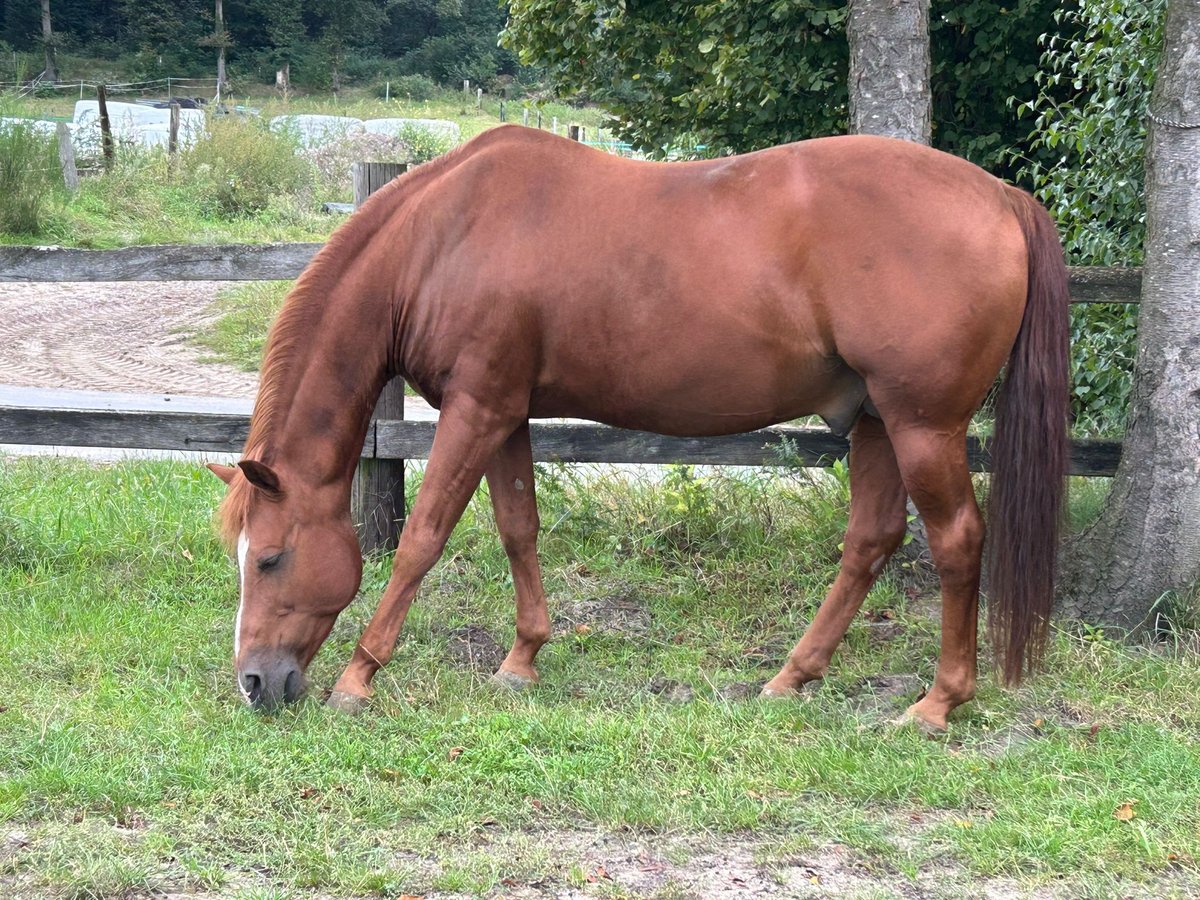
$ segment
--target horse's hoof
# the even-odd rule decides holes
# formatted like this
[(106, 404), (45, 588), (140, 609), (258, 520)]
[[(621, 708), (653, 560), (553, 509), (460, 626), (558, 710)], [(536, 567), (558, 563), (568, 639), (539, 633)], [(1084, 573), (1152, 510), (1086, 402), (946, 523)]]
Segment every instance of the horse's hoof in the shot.
[(369, 698), (337, 690), (333, 690), (326, 701), (326, 706), (346, 714), (355, 715), (364, 711), (369, 701)]
[(947, 728), (943, 725), (931, 722), (909, 709), (891, 722), (892, 726), (898, 730), (913, 727), (922, 735), (932, 738), (946, 734)]
[(490, 681), (495, 686), (515, 692), (521, 692), (530, 688), (536, 683), (534, 679), (517, 673), (501, 669), (496, 672), (491, 676)]

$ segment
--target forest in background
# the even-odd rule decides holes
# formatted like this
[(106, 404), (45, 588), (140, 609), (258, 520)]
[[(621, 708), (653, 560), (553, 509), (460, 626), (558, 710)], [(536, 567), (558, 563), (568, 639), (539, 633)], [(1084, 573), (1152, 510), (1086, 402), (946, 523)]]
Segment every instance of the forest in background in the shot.
[[(363, 86), (406, 75), (424, 75), (445, 86), (466, 79), (491, 89), (513, 80), (521, 69), (513, 52), (498, 45), (498, 35), (507, 18), (506, 7), (490, 0), (224, 0), (224, 39), (217, 34), (213, 0), (50, 0), (55, 45), (62, 79), (102, 76), (118, 81), (164, 77), (215, 76), (216, 46), (225, 42), (230, 83), (241, 92), (256, 84), (274, 84), (276, 71), (288, 66), (292, 85), (314, 91)], [(0, 80), (33, 78), (43, 69), (42, 9), (34, 0), (0, 0)]]

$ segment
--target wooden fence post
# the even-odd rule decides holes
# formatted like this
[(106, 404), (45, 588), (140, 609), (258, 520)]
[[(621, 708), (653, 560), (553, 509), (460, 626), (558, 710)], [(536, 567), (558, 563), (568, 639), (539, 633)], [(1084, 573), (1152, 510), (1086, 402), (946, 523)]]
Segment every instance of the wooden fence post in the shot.
[(106, 85), (100, 84), (97, 88), (98, 107), (102, 141), (102, 149), (105, 169), (111, 169), (114, 151), (111, 127), (107, 106)]
[(79, 188), (79, 179), (70, 131), (65, 123), (59, 122), (56, 128), (59, 158), (67, 191), (73, 192)]
[[(360, 461), (352, 487), (351, 506), (352, 519), (358, 531), (360, 546), (364, 554), (382, 550), (393, 551), (397, 547), (405, 516), (405, 468), (403, 459), (365, 459)], [(373, 193), (407, 170), (407, 164), (370, 162), (353, 164), (354, 206), (358, 207)], [(377, 403), (374, 414), (375, 419), (404, 420), (405, 385), (403, 379), (396, 378), (386, 385)]]
[(173, 160), (178, 150), (178, 142), (180, 122), (180, 104), (174, 100), (169, 103), (169, 128), (168, 151), (169, 157)]
[(582, 140), (581, 135), (581, 129), (579, 125), (575, 124), (569, 124), (567, 127), (567, 138), (573, 141), (578, 141)]

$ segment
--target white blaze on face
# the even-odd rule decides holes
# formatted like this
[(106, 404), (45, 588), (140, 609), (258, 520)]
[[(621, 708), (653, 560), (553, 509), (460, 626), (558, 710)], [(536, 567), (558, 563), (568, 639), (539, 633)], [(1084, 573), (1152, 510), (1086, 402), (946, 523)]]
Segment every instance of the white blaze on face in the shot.
[(246, 563), (249, 546), (249, 540), (244, 529), (239, 536), (237, 546), (239, 573), (239, 603), (234, 628), (234, 659), (236, 665), (239, 655), (241, 622), (245, 596), (245, 579)]

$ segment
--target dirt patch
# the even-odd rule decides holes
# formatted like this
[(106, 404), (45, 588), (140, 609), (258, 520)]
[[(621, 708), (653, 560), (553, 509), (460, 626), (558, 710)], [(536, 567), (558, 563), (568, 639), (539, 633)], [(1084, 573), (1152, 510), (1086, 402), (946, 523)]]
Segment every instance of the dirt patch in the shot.
[(669, 703), (681, 704), (690, 702), (695, 699), (695, 689), (689, 684), (660, 676), (653, 679), (647, 688), (650, 693)]
[(488, 630), (478, 624), (468, 624), (453, 629), (450, 633), (446, 651), (452, 665), (456, 668), (488, 673), (496, 671), (505, 658), (507, 652)]
[(251, 397), (257, 388), (257, 377), (225, 365), (203, 363), (204, 352), (190, 343), (187, 337), (212, 320), (211, 305), (223, 282), (161, 282), (157, 283), (62, 283), (0, 284), (0, 383), (34, 387), (208, 396)]
[(632, 587), (622, 586), (609, 593), (565, 604), (558, 609), (553, 619), (553, 631), (556, 636), (577, 631), (581, 627), (598, 633), (605, 632), (630, 637), (643, 636), (652, 628), (652, 617), (643, 598)]

